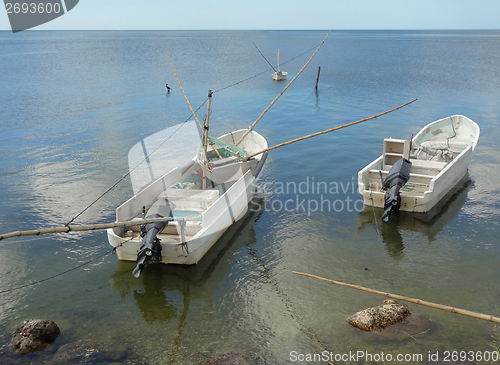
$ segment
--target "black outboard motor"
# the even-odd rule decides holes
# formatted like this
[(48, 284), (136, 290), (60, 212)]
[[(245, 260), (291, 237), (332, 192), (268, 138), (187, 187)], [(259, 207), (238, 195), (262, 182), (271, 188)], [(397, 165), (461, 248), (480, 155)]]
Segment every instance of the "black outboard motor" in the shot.
[[(161, 246), (160, 241), (157, 237), (157, 234), (161, 232), (168, 224), (168, 222), (159, 222), (155, 223), (143, 224), (141, 227), (141, 237), (143, 237), (142, 244), (137, 255), (137, 265), (132, 274), (137, 278), (139, 277), (147, 262), (151, 260), (158, 262), (160, 262), (162, 258), (161, 253)], [(150, 208), (146, 217), (144, 218), (163, 218), (172, 216), (172, 209), (169, 203), (164, 197), (156, 201)]]
[(390, 169), (386, 178), (382, 183), (382, 189), (386, 191), (385, 195), (384, 212), (382, 216), (383, 221), (387, 222), (391, 213), (400, 209), (401, 203), (400, 189), (406, 184), (410, 177), (411, 162), (405, 158), (401, 158)]

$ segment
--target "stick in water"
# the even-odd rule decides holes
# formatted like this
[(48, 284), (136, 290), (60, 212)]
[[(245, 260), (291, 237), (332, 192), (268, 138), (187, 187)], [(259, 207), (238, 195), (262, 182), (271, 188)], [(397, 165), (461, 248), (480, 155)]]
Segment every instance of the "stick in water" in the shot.
[(293, 271), (291, 271), (295, 274), (317, 279), (323, 281), (333, 284), (347, 287), (391, 298), (405, 301), (429, 307), (463, 315), (496, 323), (500, 323), (500, 318), (489, 315), (479, 313), (438, 304), (395, 294), (388, 293), (367, 288), (357, 285), (349, 284), (333, 280), (323, 278), (315, 275)]

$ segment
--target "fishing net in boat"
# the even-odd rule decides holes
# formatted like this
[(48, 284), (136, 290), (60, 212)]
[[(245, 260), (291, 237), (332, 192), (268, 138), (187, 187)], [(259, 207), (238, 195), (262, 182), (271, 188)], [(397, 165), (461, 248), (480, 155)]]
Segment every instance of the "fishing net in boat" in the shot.
[(439, 141), (440, 142), (432, 141), (424, 141), (418, 148), (415, 154), (416, 158), (420, 160), (426, 160), (433, 161), (444, 162), (448, 163), (452, 161), (454, 156), (453, 151), (449, 148), (447, 143)]

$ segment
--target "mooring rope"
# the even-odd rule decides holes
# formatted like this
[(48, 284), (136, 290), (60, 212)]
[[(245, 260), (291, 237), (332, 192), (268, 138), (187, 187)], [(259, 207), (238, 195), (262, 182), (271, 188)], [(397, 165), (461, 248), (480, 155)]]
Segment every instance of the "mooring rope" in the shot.
[(60, 273), (54, 275), (47, 278), (43, 279), (23, 285), (21, 286), (0, 291), (0, 294), (3, 294), (21, 289), (42, 283), (43, 282), (53, 279), (80, 268), (89, 264), (103, 257), (116, 250), (115, 246), (113, 248), (106, 252), (88, 261), (77, 266)]

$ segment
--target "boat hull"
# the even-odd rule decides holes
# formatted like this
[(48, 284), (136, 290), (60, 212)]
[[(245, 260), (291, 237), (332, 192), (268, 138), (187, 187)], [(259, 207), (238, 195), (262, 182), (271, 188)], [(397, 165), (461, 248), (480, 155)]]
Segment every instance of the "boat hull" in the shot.
[(273, 80), (278, 81), (282, 81), (286, 80), (287, 76), (287, 72), (279, 71), (278, 71), (272, 74), (272, 76)]

